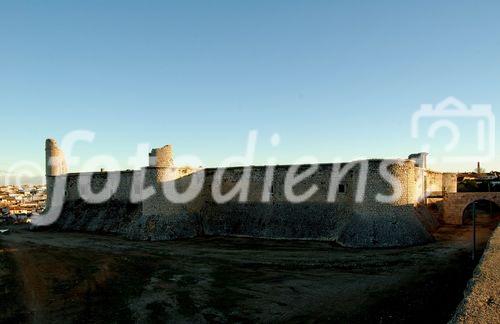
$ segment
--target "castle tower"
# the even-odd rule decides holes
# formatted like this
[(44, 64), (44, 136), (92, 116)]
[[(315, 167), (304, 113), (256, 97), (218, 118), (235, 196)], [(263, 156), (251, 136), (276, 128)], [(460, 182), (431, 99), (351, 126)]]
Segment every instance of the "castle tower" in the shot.
[(147, 169), (147, 178), (157, 183), (161, 183), (167, 181), (174, 180), (176, 177), (176, 170), (174, 165), (173, 156), (173, 150), (172, 145), (166, 145), (160, 148), (154, 148), (149, 155), (149, 165)]
[(57, 142), (53, 139), (47, 139), (46, 142), (46, 176), (49, 177), (63, 175), (67, 173), (67, 167), (63, 151), (58, 147)]
[[(54, 206), (52, 205), (62, 206), (64, 197), (65, 179), (60, 179), (60, 176), (67, 174), (67, 167), (63, 151), (58, 147), (57, 142), (53, 139), (47, 139), (45, 144), (46, 158), (46, 180), (47, 192), (46, 211), (51, 210)], [(57, 210), (57, 207), (53, 208)]]
[(166, 145), (160, 148), (154, 148), (149, 154), (149, 166), (142, 169), (145, 174), (145, 185), (154, 187), (156, 195), (144, 201), (142, 205), (143, 211), (143, 215), (160, 215), (164, 213), (163, 207), (171, 205), (166, 201), (162, 204), (157, 202), (160, 200), (165, 199), (163, 193), (162, 195), (163, 190), (162, 186), (164, 182), (175, 180), (176, 178), (176, 171), (173, 160), (173, 149), (171, 145)]
[(166, 168), (170, 168), (174, 167), (173, 156), (173, 149), (171, 145), (167, 145), (161, 148), (157, 148), (153, 149), (149, 155), (149, 167)]

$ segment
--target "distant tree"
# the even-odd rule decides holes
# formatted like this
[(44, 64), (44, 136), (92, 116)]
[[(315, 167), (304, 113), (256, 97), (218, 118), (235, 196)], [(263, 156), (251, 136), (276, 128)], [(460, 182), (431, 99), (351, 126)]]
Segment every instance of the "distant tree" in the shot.
[(480, 189), (476, 181), (472, 180), (466, 180), (459, 183), (458, 184), (458, 192), (476, 192), (480, 191)]

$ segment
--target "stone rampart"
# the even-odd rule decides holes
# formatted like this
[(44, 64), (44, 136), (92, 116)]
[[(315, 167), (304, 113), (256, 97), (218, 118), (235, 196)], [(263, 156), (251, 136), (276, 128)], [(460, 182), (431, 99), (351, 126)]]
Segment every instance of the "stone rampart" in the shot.
[[(171, 145), (151, 151), (150, 165), (140, 170), (132, 171), (66, 174), (46, 177), (51, 185), (58, 177), (66, 177), (66, 183), (63, 212), (55, 225), (62, 229), (125, 234), (131, 239), (148, 240), (167, 240), (205, 235), (212, 236), (244, 236), (275, 239), (328, 240), (349, 247), (385, 247), (417, 245), (433, 241), (429, 231), (432, 225), (431, 215), (420, 211), (418, 175), (421, 169), (411, 160), (373, 160), (357, 161), (353, 163), (287, 166), (191, 170), (174, 167)], [(173, 203), (168, 194), (175, 188), (181, 193), (194, 183), (202, 183), (194, 199)], [(296, 175), (306, 172), (312, 168), (317, 169), (309, 176), (295, 184), (292, 191), (285, 184), (290, 173)], [(248, 181), (248, 189), (243, 191), (244, 200), (239, 194), (229, 199), (222, 198), (240, 187), (241, 179)], [(313, 194), (299, 202), (293, 200), (294, 196), (306, 193), (313, 188), (317, 189)], [(334, 171), (349, 169), (337, 182), (331, 182)], [(377, 198), (390, 198), (395, 193), (398, 199), (384, 202)], [(150, 195), (144, 189), (152, 186), (154, 194)], [(391, 178), (401, 185), (396, 188), (390, 182)], [(334, 201), (329, 194), (333, 191), (337, 191)], [(94, 197), (99, 192), (106, 198)], [(381, 168), (387, 171), (384, 176), (381, 172)], [(144, 180), (137, 183), (137, 178)]]

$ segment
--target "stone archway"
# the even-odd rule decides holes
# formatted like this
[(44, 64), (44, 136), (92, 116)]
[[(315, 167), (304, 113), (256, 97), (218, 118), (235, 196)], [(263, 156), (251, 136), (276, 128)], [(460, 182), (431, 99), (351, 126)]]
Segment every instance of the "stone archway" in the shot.
[(479, 199), (481, 200), (476, 200), (464, 206), (462, 213), (462, 224), (471, 224), (472, 222), (473, 204), (475, 203), (474, 209), (476, 214), (476, 219), (478, 223), (490, 222), (493, 216), (497, 215), (499, 210), (500, 210), (500, 206), (496, 203), (490, 200)]
[(443, 221), (448, 224), (463, 225), (463, 214), (465, 210), (469, 205), (475, 201), (484, 200), (490, 201), (494, 203), (498, 206), (500, 206), (500, 192), (461, 192), (457, 193), (447, 193), (444, 198), (443, 203)]

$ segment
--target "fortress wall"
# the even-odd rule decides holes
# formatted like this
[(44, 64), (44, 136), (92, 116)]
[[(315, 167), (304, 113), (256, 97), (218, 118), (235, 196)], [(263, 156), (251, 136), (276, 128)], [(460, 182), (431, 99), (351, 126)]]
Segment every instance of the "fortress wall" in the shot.
[(425, 186), (427, 195), (434, 193), (439, 194), (441, 194), (443, 189), (443, 175), (442, 173), (429, 170), (426, 171), (425, 180)]
[(368, 180), (366, 190), (366, 197), (363, 203), (356, 205), (355, 211), (366, 214), (380, 214), (380, 212), (384, 212), (386, 208), (393, 206), (415, 206), (417, 197), (415, 180), (415, 168), (413, 162), (406, 160), (394, 160), (386, 169), (390, 174), (396, 180), (401, 184), (399, 197), (389, 204), (377, 201), (377, 195), (382, 195), (389, 196), (394, 194), (394, 188), (383, 176), (380, 171), (385, 160), (369, 160)]
[(456, 193), (457, 191), (458, 183), (457, 178), (457, 174), (455, 173), (444, 173), (443, 172), (442, 177), (443, 190), (448, 193)]
[(185, 203), (174, 203), (168, 199), (164, 192), (164, 184), (174, 185), (178, 192), (183, 193), (190, 185), (191, 181), (201, 181), (197, 176), (204, 171), (193, 172), (196, 170), (183, 168), (161, 167), (149, 167), (143, 169), (145, 177), (145, 188), (151, 187), (155, 189), (156, 194), (145, 199), (142, 204), (141, 215), (133, 220), (127, 231), (127, 235), (130, 239), (145, 240), (169, 240), (181, 238), (191, 238), (201, 234), (201, 223), (199, 219), (198, 213), (202, 206), (202, 197), (200, 193), (193, 201)]
[[(61, 229), (128, 234), (128, 238), (146, 240), (167, 240), (205, 235), (232, 236), (246, 236), (279, 239), (308, 239), (336, 241), (345, 246), (362, 247), (404, 246), (425, 243), (432, 239), (415, 215), (414, 207), (416, 199), (414, 179), (414, 166), (409, 160), (401, 166), (392, 166), (389, 171), (402, 182), (402, 195), (394, 204), (383, 204), (375, 201), (375, 194), (380, 193), (392, 194), (392, 186), (378, 174), (380, 160), (371, 160), (369, 164), (366, 200), (355, 203), (358, 177), (360, 172), (359, 165), (350, 171), (341, 182), (346, 192), (338, 192), (335, 203), (328, 203), (327, 199), (333, 165), (320, 165), (315, 173), (294, 188), (295, 194), (301, 194), (315, 184), (319, 190), (305, 202), (297, 203), (288, 202), (285, 192), (285, 179), (290, 166), (279, 166), (275, 167), (269, 202), (261, 202), (267, 167), (253, 167), (250, 177), (248, 202), (238, 202), (238, 195), (226, 203), (220, 204), (213, 199), (212, 186), (216, 169), (208, 169), (178, 178), (181, 172), (174, 168), (144, 168), (145, 188), (152, 184), (158, 193), (140, 204), (131, 204), (129, 198), (132, 187), (132, 172), (122, 172), (119, 188), (110, 201), (100, 204), (85, 203), (81, 198), (77, 183), (80, 178), (80, 174), (69, 174), (67, 181), (67, 195), (63, 215), (57, 224)], [(206, 175), (205, 184), (198, 196), (188, 203), (174, 204), (162, 194), (164, 183), (174, 184), (178, 191), (182, 192), (194, 181), (200, 181), (199, 175)], [(230, 168), (225, 171), (222, 181), (222, 194), (230, 191), (244, 174), (244, 168)], [(102, 189), (107, 179), (112, 173), (81, 174), (81, 178), (90, 177), (94, 193)], [(310, 166), (300, 166), (298, 173), (305, 170)]]
[[(166, 239), (174, 237), (192, 237), (200, 234), (211, 235), (236, 235), (274, 238), (335, 239), (334, 232), (339, 228), (338, 219), (342, 215), (345, 221), (349, 213), (354, 189), (349, 176), (342, 182), (348, 191), (344, 193), (338, 193), (336, 204), (326, 203), (332, 165), (320, 165), (318, 171), (311, 177), (296, 187), (295, 193), (300, 194), (314, 185), (318, 185), (318, 191), (304, 203), (295, 204), (287, 201), (284, 186), (285, 179), (289, 166), (277, 166), (274, 170), (274, 180), (270, 189), (270, 202), (262, 202), (266, 172), (266, 167), (253, 167), (249, 179), (248, 200), (240, 203), (239, 194), (226, 203), (220, 204), (215, 201), (212, 194), (212, 186), (217, 169), (207, 169), (191, 175), (174, 180), (176, 188), (182, 192), (202, 174), (205, 175), (205, 184), (197, 198), (186, 204), (174, 204), (163, 196), (155, 196), (143, 202), (143, 216), (130, 233), (130, 237), (146, 239)], [(232, 190), (244, 174), (244, 168), (227, 168), (224, 173), (221, 183), (221, 193), (225, 194)], [(164, 171), (156, 169), (149, 169), (147, 174), (148, 184), (153, 184), (160, 193), (162, 189), (160, 183), (155, 181), (163, 177), (157, 174)]]
[[(417, 167), (415, 169), (415, 181), (417, 188), (416, 190), (417, 194), (422, 193), (422, 197), (425, 192), (427, 195), (432, 194), (439, 195), (445, 192), (452, 193), (457, 192), (457, 173), (443, 173), (424, 169)], [(425, 180), (425, 182), (419, 181), (419, 177), (423, 177)], [(425, 184), (425, 188), (421, 185)]]
[[(389, 195), (393, 193), (392, 185), (380, 173), (380, 166), (385, 160), (358, 161), (334, 188), (338, 190), (335, 202), (328, 202), (333, 167), (345, 168), (346, 164), (329, 164), (313, 165), (318, 168), (312, 175), (294, 185), (294, 194), (299, 195), (316, 186), (318, 190), (305, 201), (294, 202), (287, 198), (285, 182), (287, 175), (295, 169), (292, 178), (308, 170), (310, 165), (294, 166), (252, 167), (249, 176), (243, 167), (226, 169), (221, 179), (221, 194), (227, 193), (237, 186), (242, 177), (248, 177), (248, 199), (240, 200), (238, 195), (221, 204), (214, 198), (212, 186), (218, 170), (214, 169), (197, 170), (173, 167), (173, 156), (172, 147), (168, 145), (151, 152), (149, 166), (134, 173), (130, 171), (72, 174), (67, 175), (67, 181), (63, 213), (56, 225), (63, 229), (127, 234), (128, 238), (144, 240), (167, 240), (193, 237), (201, 235), (244, 236), (279, 239), (307, 239), (335, 241), (345, 246), (356, 247), (378, 247), (416, 245), (433, 240), (422, 224), (426, 224), (426, 218), (415, 211), (421, 186), (416, 182), (418, 170), (415, 161), (409, 160), (394, 161), (388, 170), (391, 176), (400, 181), (401, 193), (397, 200), (382, 204), (375, 199), (378, 193)], [(174, 187), (180, 192), (184, 192), (192, 183), (200, 183), (200, 191), (194, 199), (174, 204), (164, 193), (171, 194)], [(119, 181), (117, 192), (110, 192), (103, 202), (86, 202), (86, 196), (104, 189), (108, 181), (116, 176)], [(366, 193), (357, 201), (358, 180), (364, 173), (359, 163), (368, 164)], [(145, 196), (149, 193), (142, 189), (153, 186), (155, 194), (137, 204), (130, 201), (131, 192), (138, 196)], [(47, 157), (63, 156), (54, 141), (48, 140)], [(52, 170), (48, 167), (48, 179), (49, 189), (59, 177), (51, 173), (62, 173), (63, 169)], [(134, 174), (143, 177), (145, 182), (143, 187), (133, 183)], [(439, 175), (433, 175), (428, 184), (438, 187)], [(92, 189), (79, 189), (79, 181), (90, 183)], [(274, 170), (271, 183), (266, 180), (268, 170)], [(269, 201), (263, 201), (263, 195), (269, 197)]]
[(415, 178), (416, 169), (414, 163), (408, 160), (403, 160), (398, 164), (392, 164), (388, 169), (391, 175), (399, 181), (401, 193), (399, 198), (389, 203), (380, 202), (376, 199), (378, 194), (389, 196), (395, 193), (392, 185), (383, 177), (379, 171), (384, 160), (370, 160), (365, 200), (361, 203), (355, 203), (351, 218), (339, 238), (339, 242), (344, 245), (353, 247), (370, 246), (382, 247), (387, 246), (406, 246), (426, 243), (433, 239), (424, 225), (427, 219), (419, 219), (416, 209), (418, 193)]
[[(275, 167), (270, 198), (270, 202), (261, 202), (267, 167), (253, 167), (249, 179), (250, 183), (248, 201), (240, 203), (238, 195), (223, 204), (216, 203), (212, 195), (212, 187), (216, 169), (207, 169), (180, 179), (171, 180), (179, 191), (185, 190), (193, 179), (202, 173), (206, 176), (204, 188), (194, 201), (184, 204), (173, 204), (164, 195), (152, 197), (144, 202), (142, 215), (129, 229), (129, 238), (161, 240), (202, 235), (229, 236), (246, 236), (279, 239), (308, 239), (336, 241), (343, 245), (354, 247), (369, 246), (374, 247), (411, 245), (429, 242), (432, 238), (416, 216), (414, 207), (416, 203), (416, 188), (413, 180), (415, 170), (413, 162), (405, 160), (401, 166), (392, 166), (389, 171), (402, 182), (402, 196), (393, 204), (384, 204), (374, 201), (377, 192), (392, 194), (391, 185), (377, 174), (381, 160), (369, 161), (368, 183), (367, 187), (368, 199), (362, 202), (355, 202), (358, 176), (360, 171), (358, 166), (349, 172), (341, 183), (345, 186), (345, 192), (338, 192), (336, 203), (328, 203), (327, 198), (332, 170), (332, 164), (319, 165), (317, 172), (295, 187), (295, 194), (301, 194), (315, 184), (319, 190), (305, 202), (297, 203), (288, 202), (285, 192), (285, 179), (290, 166), (279, 166)], [(222, 193), (228, 193), (244, 175), (244, 168), (227, 168), (221, 182)], [(164, 177), (165, 170), (149, 169), (146, 177), (151, 184)], [(305, 170), (310, 166), (300, 166), (299, 173)], [(158, 182), (156, 190), (162, 190)]]
[[(132, 220), (140, 216), (142, 209), (141, 204), (135, 204), (130, 202), (130, 195), (132, 190), (137, 190), (137, 188), (132, 188), (133, 171), (119, 171), (117, 172), (108, 172), (69, 174), (67, 176), (65, 201), (61, 217), (56, 221), (56, 226), (62, 229), (83, 231), (125, 234)], [(114, 182), (110, 179), (110, 183), (118, 184), (118, 188), (113, 195), (111, 189), (108, 194), (112, 197), (101, 203), (94, 203), (88, 202), (83, 199), (82, 194), (78, 188), (79, 181), (88, 181), (90, 182), (93, 193), (99, 193), (105, 188), (108, 178), (113, 179), (116, 177), (120, 182)], [(84, 195), (88, 193), (88, 189), (82, 189)]]
[[(66, 194), (66, 201), (76, 201), (82, 199), (78, 184), (79, 182), (84, 183), (87, 181), (91, 184), (91, 191), (95, 194), (99, 193), (103, 190), (105, 190), (105, 186), (112, 187), (117, 186), (116, 192), (112, 193), (111, 189), (108, 194), (112, 195), (112, 200), (125, 202), (129, 202), (132, 189), (137, 190), (137, 188), (132, 188), (133, 175), (133, 171), (117, 171), (115, 172), (78, 173), (72, 173), (67, 175)], [(88, 191), (88, 188), (81, 187), (85, 195)]]
[(425, 196), (425, 177), (426, 169), (416, 166), (415, 169), (414, 173), (415, 191), (417, 202), (418, 203), (422, 203)]
[(55, 204), (55, 202), (53, 202), (53, 197), (55, 194), (55, 187), (56, 177), (54, 176), (46, 176), (46, 181), (47, 195), (46, 206), (50, 206), (53, 204)]
[[(438, 229), (440, 224), (438, 219), (438, 215), (432, 214), (428, 207), (425, 203), (425, 175), (427, 171), (426, 169), (419, 167), (415, 167), (414, 174), (415, 197), (416, 199), (416, 214), (419, 219), (426, 229), (431, 233)], [(427, 203), (431, 202), (431, 199), (427, 199)]]
[[(340, 229), (350, 213), (351, 200), (347, 193), (339, 193), (335, 203), (327, 203), (327, 196), (328, 188), (331, 175), (331, 165), (320, 165), (318, 171), (312, 176), (296, 186), (294, 194), (302, 194), (314, 185), (318, 186), (318, 191), (304, 202), (296, 203), (289, 202), (286, 198), (285, 187), (285, 179), (289, 166), (279, 166), (275, 168), (270, 198), (270, 202), (262, 202), (262, 195), (266, 171), (265, 167), (253, 168), (250, 180), (249, 201), (244, 203), (238, 202), (238, 196), (223, 204), (219, 204), (211, 197), (212, 186), (215, 170), (207, 170), (207, 187), (204, 194), (205, 203), (200, 211), (200, 217), (203, 223), (203, 232), (208, 235), (230, 235), (275, 238), (313, 239), (336, 240)], [(222, 192), (227, 193), (235, 186), (243, 172), (243, 168), (232, 168), (226, 170), (222, 183)], [(303, 171), (309, 166), (302, 166)]]
[[(429, 198), (425, 198), (425, 202), (426, 206), (434, 211), (434, 215), (435, 223), (432, 227), (436, 227), (439, 223), (444, 221), (444, 207), (443, 202), (445, 193), (457, 193), (457, 173), (444, 173), (426, 170), (425, 175), (426, 197), (433, 196)], [(421, 209), (423, 213), (426, 210)]]
[(426, 182), (426, 187), (427, 193), (442, 194), (444, 190), (444, 192), (452, 193), (457, 192), (457, 173), (445, 173), (437, 172), (429, 170), (426, 170), (425, 176)]

